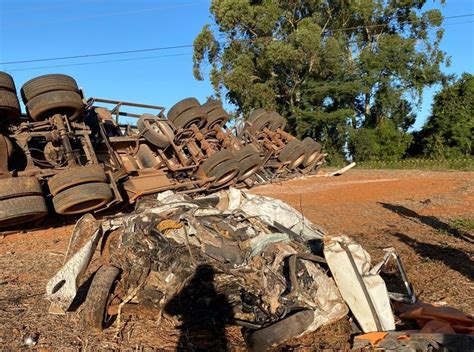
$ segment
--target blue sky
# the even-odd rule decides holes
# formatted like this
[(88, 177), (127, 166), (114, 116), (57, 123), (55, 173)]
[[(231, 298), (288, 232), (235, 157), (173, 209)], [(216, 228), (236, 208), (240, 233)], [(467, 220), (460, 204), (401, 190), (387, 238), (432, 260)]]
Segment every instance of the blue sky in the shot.
[[(18, 61), (39, 58), (57, 57), (161, 47), (190, 45), (204, 24), (211, 22), (209, 11), (210, 0), (109, 1), (101, 0), (64, 0), (60, 1), (46, 0), (0, 0), (0, 62)], [(74, 76), (87, 95), (91, 96), (161, 105), (169, 108), (180, 99), (195, 95), (201, 102), (213, 93), (209, 81), (197, 82), (192, 75), (192, 48), (177, 49), (92, 58), (7, 65), (0, 65), (0, 69), (12, 73), (18, 87), (35, 76), (50, 73), (64, 73)], [(442, 47), (451, 56), (452, 64), (446, 71), (450, 73), (474, 72), (474, 23), (457, 23), (474, 21), (474, 17), (447, 19)], [(448, 0), (443, 8), (436, 2), (428, 0), (426, 8), (440, 8), (444, 16), (474, 13), (474, 0)], [(433, 94), (439, 87), (426, 90), (415, 128), (419, 127), (429, 114)], [(136, 61), (98, 62), (108, 60), (125, 60), (146, 57)], [(54, 67), (64, 65), (91, 63), (97, 63), (76, 66)]]

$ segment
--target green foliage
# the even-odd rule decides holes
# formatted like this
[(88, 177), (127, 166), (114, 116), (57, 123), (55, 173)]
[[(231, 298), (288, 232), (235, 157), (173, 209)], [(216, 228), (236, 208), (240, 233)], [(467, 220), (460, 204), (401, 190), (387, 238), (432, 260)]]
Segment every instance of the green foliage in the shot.
[(412, 154), (420, 153), (441, 158), (458, 158), (462, 156), (474, 155), (474, 76), (465, 72), (460, 79), (451, 84), (446, 84), (439, 93), (435, 96), (431, 115), (419, 133), (415, 135), (419, 147)]
[[(205, 26), (194, 42), (194, 76), (202, 80), (204, 64), (209, 63), (211, 68), (209, 73), (216, 95), (223, 95), (245, 115), (255, 108), (275, 109), (289, 120), (287, 129), (301, 137), (311, 136), (320, 140), (328, 152), (344, 156), (349, 142), (352, 146), (350, 150), (358, 158), (371, 158), (371, 151), (392, 157), (404, 155), (408, 139), (406, 132), (415, 122), (414, 106), (420, 99), (424, 87), (438, 82), (444, 78), (439, 66), (447, 59), (439, 47), (443, 32), (430, 30), (443, 22), (439, 10), (421, 11), (426, 0), (365, 0), (357, 1), (335, 0), (213, 0), (210, 8), (215, 27)], [(370, 146), (363, 146), (365, 140)]]

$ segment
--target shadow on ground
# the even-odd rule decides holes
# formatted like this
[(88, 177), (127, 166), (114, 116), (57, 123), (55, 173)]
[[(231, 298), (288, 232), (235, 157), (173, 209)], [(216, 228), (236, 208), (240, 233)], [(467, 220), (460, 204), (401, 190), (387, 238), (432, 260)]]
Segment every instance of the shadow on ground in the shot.
[(463, 251), (459, 249), (418, 241), (402, 233), (394, 233), (393, 236), (397, 237), (399, 240), (413, 248), (421, 257), (427, 258), (441, 262), (448, 266), (453, 270), (457, 271), (470, 280), (474, 280), (474, 261), (471, 260), (470, 256)]
[(177, 349), (179, 351), (228, 351), (228, 342), (225, 332), (225, 326), (230, 322), (232, 315), (232, 308), (224, 294), (217, 293), (214, 286), (214, 271), (212, 267), (208, 265), (201, 265), (196, 268), (195, 274), (184, 288), (169, 301), (164, 310), (170, 315), (179, 316), (181, 321), (180, 330), (180, 337)]
[(418, 221), (426, 225), (431, 227), (436, 230), (440, 230), (447, 233), (452, 236), (463, 240), (470, 243), (474, 243), (474, 236), (466, 232), (460, 230), (444, 222), (433, 216), (427, 216), (421, 215), (414, 211), (410, 209), (400, 205), (396, 205), (387, 203), (379, 202), (384, 208), (396, 213), (402, 217), (415, 221)]

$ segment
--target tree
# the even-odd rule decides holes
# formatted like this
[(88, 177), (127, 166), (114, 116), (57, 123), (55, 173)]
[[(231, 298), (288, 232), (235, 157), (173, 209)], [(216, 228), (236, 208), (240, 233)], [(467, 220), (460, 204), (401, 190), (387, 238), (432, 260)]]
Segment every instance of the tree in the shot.
[(426, 156), (437, 158), (454, 158), (464, 156), (470, 156), (474, 155), (474, 75), (465, 73), (454, 83), (444, 85), (440, 92), (436, 94), (432, 107), (432, 113), (421, 130), (416, 134), (415, 139), (418, 144), (411, 148)]
[(210, 9), (215, 25), (206, 25), (194, 41), (194, 74), (197, 79), (203, 79), (204, 63), (209, 63), (211, 67), (209, 74), (217, 96), (223, 95), (244, 114), (255, 108), (275, 109), (288, 119), (288, 128), (300, 137), (313, 136), (322, 141), (324, 147), (343, 156), (347, 149), (354, 155), (357, 143), (353, 131), (362, 128), (374, 129), (388, 119), (395, 132), (404, 133), (414, 122), (413, 104), (418, 103), (424, 87), (439, 82), (443, 77), (439, 66), (447, 59), (438, 46), (444, 33), (440, 28), (434, 33), (430, 30), (442, 23), (442, 16), (438, 10), (421, 11), (426, 0), (364, 0), (358, 1), (336, 0), (213, 0)]

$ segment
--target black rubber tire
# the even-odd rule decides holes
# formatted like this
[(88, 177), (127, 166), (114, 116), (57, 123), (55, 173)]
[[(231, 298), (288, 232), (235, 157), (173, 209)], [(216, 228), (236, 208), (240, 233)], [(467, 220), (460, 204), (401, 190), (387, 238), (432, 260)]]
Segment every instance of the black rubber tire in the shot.
[(144, 114), (140, 116), (137, 122), (137, 127), (140, 132), (145, 139), (150, 143), (160, 148), (164, 149), (168, 147), (174, 139), (174, 133), (173, 131), (166, 121), (162, 121), (158, 120), (156, 116), (151, 114)]
[(70, 121), (75, 121), (80, 117), (84, 110), (85, 106), (80, 95), (78, 93), (69, 91), (53, 91), (51, 92), (47, 92), (37, 96), (32, 99), (26, 104), (28, 113), (32, 120), (37, 121), (44, 120), (56, 114), (66, 115)]
[(207, 175), (209, 173), (217, 166), (221, 163), (228, 160), (234, 159), (234, 157), (233, 153), (227, 150), (221, 150), (213, 154), (208, 158), (201, 164), (200, 169), (202, 171)]
[(20, 106), (16, 93), (12, 92), (8, 90), (0, 90), (0, 124), (4, 120), (11, 120), (16, 118), (21, 115), (21, 111)]
[(196, 106), (198, 107), (193, 107), (189, 109), (182, 113), (172, 121), (173, 125), (178, 129), (186, 129), (190, 127), (194, 124), (199, 128), (201, 128), (206, 124), (207, 115), (200, 106)]
[(272, 117), (267, 114), (263, 114), (253, 122), (251, 127), (250, 128), (250, 132), (253, 134), (260, 132), (265, 128), (269, 128), (273, 121), (273, 117)]
[(308, 137), (307, 137), (302, 141), (301, 145), (302, 147), (305, 151), (305, 157), (301, 165), (304, 167), (308, 167), (309, 166), (317, 159), (319, 154), (320, 154), (321, 148), (320, 144)]
[(194, 107), (196, 107), (201, 106), (199, 102), (196, 98), (192, 97), (191, 98), (187, 98), (180, 101), (171, 107), (167, 115), (167, 118), (174, 123), (174, 120), (184, 112)]
[(104, 326), (105, 319), (107, 315), (107, 305), (109, 301), (110, 294), (112, 293), (113, 287), (116, 280), (120, 274), (120, 269), (110, 265), (103, 265), (96, 272), (88, 291), (81, 313), (81, 323), (85, 329), (91, 329), (95, 331), (102, 331)]
[(97, 182), (103, 183), (107, 183), (107, 177), (105, 173), (102, 165), (98, 164), (93, 164), (80, 167), (76, 167), (70, 168), (60, 172), (48, 180), (48, 184), (50, 191), (50, 193), (54, 196), (60, 192), (71, 187), (76, 186), (81, 184)]
[(212, 183), (211, 188), (217, 188), (229, 183), (231, 181), (238, 175), (239, 171), (239, 164), (236, 159), (232, 159), (223, 162), (218, 165), (214, 168), (208, 173), (206, 175), (209, 177), (215, 177), (215, 179)]
[(262, 167), (262, 159), (258, 154), (254, 154), (254, 155), (249, 156), (240, 161), (239, 162), (239, 172), (237, 176), (237, 180), (240, 181), (244, 180), (251, 176)]
[(289, 160), (291, 155), (297, 148), (301, 146), (301, 142), (300, 141), (295, 139), (295, 140), (290, 141), (289, 143), (284, 146), (280, 153), (278, 157), (278, 160), (283, 162)]
[(5, 72), (1, 72), (0, 70), (0, 90), (7, 90), (16, 94), (16, 89), (13, 78), (7, 73)]
[(202, 107), (204, 112), (208, 114), (219, 108), (222, 108), (222, 104), (221, 100), (217, 99), (209, 99), (206, 103), (201, 106)]
[(229, 119), (229, 115), (227, 113), (222, 107), (219, 107), (208, 113), (207, 114), (207, 123), (206, 127), (211, 128), (217, 124), (221, 126), (225, 124), (228, 120)]
[(314, 312), (310, 310), (302, 310), (291, 315), (269, 326), (250, 333), (245, 336), (245, 340), (251, 351), (265, 351), (270, 348), (278, 345), (305, 332), (309, 325), (313, 323), (314, 319)]
[(79, 92), (79, 89), (75, 79), (67, 75), (61, 74), (49, 74), (36, 77), (28, 81), (22, 86), (21, 90), (21, 94), (23, 101), (25, 104), (32, 99), (40, 95), (48, 92), (57, 91), (62, 91)]
[(66, 189), (54, 196), (52, 200), (55, 211), (59, 214), (66, 215), (80, 214), (92, 211), (105, 205), (113, 199), (113, 194), (109, 185), (105, 183), (86, 183)]
[(235, 156), (235, 157), (239, 162), (246, 158), (254, 155), (259, 154), (259, 153), (253, 145), (249, 144), (247, 145), (246, 145), (240, 149), (234, 152)]
[(42, 196), (43, 192), (40, 183), (36, 177), (27, 177), (24, 176), (20, 177), (12, 177), (8, 178), (0, 179), (0, 200), (5, 199), (20, 197), (21, 196), (38, 195)]
[(305, 150), (301, 144), (302, 143), (298, 140), (291, 141), (283, 148), (278, 156), (278, 160), (282, 162), (289, 162), (289, 168), (294, 169), (297, 167), (303, 162), (305, 154)]
[(260, 117), (267, 114), (267, 112), (265, 109), (261, 108), (254, 110), (250, 113), (248, 119), (246, 120), (252, 123), (258, 119)]
[(279, 129), (284, 129), (284, 128), (286, 125), (286, 119), (282, 116), (276, 112), (270, 112), (267, 114), (273, 118), (273, 120), (271, 124), (270, 123), (269, 129), (273, 131), (277, 131)]
[(41, 195), (29, 195), (27, 196), (23, 196), (0, 200), (0, 227), (7, 227), (38, 220), (46, 216), (48, 212), (47, 206), (44, 197)]

